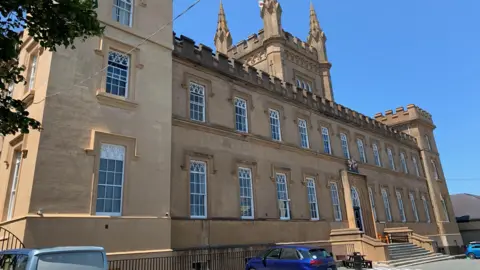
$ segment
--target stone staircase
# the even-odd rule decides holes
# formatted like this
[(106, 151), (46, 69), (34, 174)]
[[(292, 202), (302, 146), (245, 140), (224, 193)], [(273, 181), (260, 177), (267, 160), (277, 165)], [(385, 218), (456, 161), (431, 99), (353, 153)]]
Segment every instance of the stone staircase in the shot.
[(432, 252), (428, 250), (422, 248), (411, 243), (396, 243), (394, 244), (389, 244), (387, 248), (391, 260), (384, 262), (380, 262), (379, 265), (386, 265), (392, 267), (404, 267), (411, 266), (433, 262), (448, 260), (453, 259), (455, 257)]

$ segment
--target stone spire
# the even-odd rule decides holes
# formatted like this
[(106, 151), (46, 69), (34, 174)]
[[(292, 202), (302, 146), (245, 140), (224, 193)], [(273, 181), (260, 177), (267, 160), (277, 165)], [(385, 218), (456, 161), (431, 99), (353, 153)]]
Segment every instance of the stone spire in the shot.
[(326, 41), (327, 39), (323, 31), (320, 26), (316, 12), (312, 2), (311, 1), (310, 10), (310, 28), (308, 37), (307, 42), (309, 45), (317, 50), (318, 60), (321, 64), (322, 84), (323, 96), (329, 100), (334, 101), (334, 96), (332, 87), (330, 71), (331, 65), (328, 61), (326, 49)]
[(312, 2), (311, 1), (310, 10), (310, 27), (308, 39), (307, 38), (307, 43), (311, 46), (316, 48), (318, 52), (319, 58), (318, 60), (322, 62), (327, 61), (327, 56), (326, 52), (325, 45), (327, 39), (324, 32), (323, 31), (320, 26), (316, 12)]
[(218, 17), (217, 28), (216, 33), (214, 39), (215, 46), (217, 51), (223, 53), (223, 54), (227, 54), (228, 50), (232, 45), (232, 39), (227, 23), (222, 1), (220, 1), (220, 7)]
[(281, 7), (277, 0), (265, 0), (263, 5), (261, 9), (261, 16), (263, 20), (264, 24), (264, 33), (265, 39), (272, 37), (280, 37), (282, 33), (281, 19), (282, 11)]

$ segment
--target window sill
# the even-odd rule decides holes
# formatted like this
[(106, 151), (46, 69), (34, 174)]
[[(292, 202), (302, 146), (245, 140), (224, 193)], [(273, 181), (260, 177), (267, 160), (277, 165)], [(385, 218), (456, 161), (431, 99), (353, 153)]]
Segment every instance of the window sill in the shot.
[(27, 91), (21, 99), (23, 103), (25, 108), (26, 108), (33, 104), (33, 102), (35, 94), (35, 90), (32, 89), (32, 90)]
[(97, 91), (96, 95), (97, 99), (100, 104), (108, 106), (115, 107), (127, 110), (131, 110), (135, 109), (138, 105), (138, 103), (134, 102), (118, 96), (106, 93), (106, 92)]

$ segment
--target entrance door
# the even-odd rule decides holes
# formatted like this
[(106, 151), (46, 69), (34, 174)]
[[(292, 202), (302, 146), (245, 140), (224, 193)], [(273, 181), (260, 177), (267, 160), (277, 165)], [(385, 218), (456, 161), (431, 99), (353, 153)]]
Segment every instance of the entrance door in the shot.
[(356, 188), (352, 186), (351, 189), (351, 194), (354, 213), (355, 222), (357, 227), (360, 231), (364, 231), (363, 224), (363, 220), (361, 208), (360, 200), (358, 192)]
[(355, 221), (357, 228), (359, 228), (360, 231), (363, 231), (362, 217), (361, 212), (361, 208), (359, 207), (354, 207), (354, 213)]

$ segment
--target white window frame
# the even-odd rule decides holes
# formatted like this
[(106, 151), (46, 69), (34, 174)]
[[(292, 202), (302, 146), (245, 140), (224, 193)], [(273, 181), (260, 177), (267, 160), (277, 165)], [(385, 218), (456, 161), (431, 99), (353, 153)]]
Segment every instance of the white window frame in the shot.
[(316, 192), (315, 179), (313, 178), (306, 178), (307, 193), (309, 204), (309, 208), (311, 220), (315, 221), (320, 219), (319, 217), (318, 202)]
[(368, 187), (368, 190), (370, 202), (372, 210), (373, 215), (375, 222), (379, 220), (378, 219), (376, 211), (375, 199), (371, 187)]
[(395, 165), (395, 163), (393, 153), (391, 149), (392, 148), (387, 148), (387, 152), (390, 168), (390, 169), (394, 171), (396, 170)]
[[(123, 25), (130, 27), (132, 27), (133, 21), (133, 16), (134, 0), (113, 0), (112, 9), (112, 19), (117, 22)], [(127, 22), (121, 20), (121, 16), (120, 15), (117, 19), (117, 15), (116, 11), (118, 10), (126, 14), (128, 19), (128, 23), (125, 23)], [(125, 5), (130, 5), (130, 10), (127, 9), (123, 7), (116, 5), (116, 2), (121, 2)]]
[(344, 156), (346, 159), (350, 159), (350, 155), (348, 142), (348, 138), (346, 134), (342, 133), (340, 133), (341, 143), (342, 149)]
[(309, 147), (309, 141), (308, 132), (307, 121), (303, 119), (298, 118), (298, 124), (300, 139), (300, 144), (302, 148), (308, 149)]
[(427, 221), (427, 223), (431, 223), (431, 219), (430, 214), (428, 202), (426, 199), (424, 195), (422, 195), (422, 199), (425, 213)]
[(271, 135), (272, 140), (277, 141), (282, 141), (281, 128), (280, 117), (280, 113), (278, 110), (270, 109), (269, 110), (269, 119)]
[(408, 169), (406, 161), (405, 153), (401, 152), (400, 154), (400, 158), (402, 169), (405, 174), (408, 174)]
[[(204, 215), (200, 215), (192, 213), (192, 201), (190, 201), (189, 206), (190, 217), (193, 219), (206, 219), (208, 215), (208, 179), (207, 180), (208, 174), (208, 170), (207, 163), (203, 161), (195, 160), (190, 160), (190, 164), (189, 173), (190, 171), (189, 180), (189, 184), (191, 188), (192, 185), (193, 175), (199, 175), (199, 176), (203, 175), (203, 179), (204, 191), (200, 190), (199, 192), (195, 192), (190, 189), (190, 193), (189, 196), (191, 197), (192, 195), (197, 196), (203, 196)], [(203, 171), (192, 171), (194, 165), (197, 165), (203, 167)], [(197, 184), (202, 185), (199, 181)], [(199, 204), (194, 204), (197, 205)]]
[(437, 180), (441, 179), (440, 178), (438, 168), (435, 161), (432, 158), (431, 162), (434, 175), (434, 179)]
[[(125, 188), (125, 175), (126, 157), (125, 159), (126, 150), (125, 146), (119, 145), (109, 144), (101, 144), (100, 155), (100, 164), (102, 160), (106, 160), (107, 164), (114, 160), (115, 164), (115, 167), (113, 171), (109, 168), (103, 169), (99, 165), (97, 186), (96, 207), (96, 215), (101, 216), (121, 216), (123, 209), (123, 196)], [(102, 211), (98, 211), (98, 201), (103, 199), (105, 201), (110, 200), (112, 201), (112, 212)], [(113, 211), (113, 201), (118, 200), (120, 201), (119, 211)], [(113, 173), (115, 177), (113, 183), (108, 183), (109, 175), (111, 175)], [(105, 189), (105, 195), (102, 197), (100, 197), (100, 188), (102, 185)], [(122, 166), (121, 171), (117, 171), (117, 161), (121, 162)], [(101, 173), (105, 173), (105, 183), (101, 183)], [(116, 177), (120, 172), (121, 174), (120, 184), (116, 183), (118, 177)], [(110, 187), (112, 190), (112, 198), (108, 197), (108, 190)], [(118, 192), (118, 188), (120, 188), (120, 198), (115, 198), (115, 194)]]
[(235, 109), (235, 125), (236, 131), (244, 133), (248, 133), (248, 105), (246, 100), (238, 97), (235, 97), (234, 101)]
[(374, 143), (372, 146), (374, 157), (375, 162), (376, 166), (381, 167), (382, 165), (381, 161), (380, 154), (377, 144)]
[[(244, 219), (254, 219), (254, 198), (253, 189), (252, 172), (250, 168), (240, 167), (238, 169), (238, 176), (240, 191), (240, 208), (241, 218)], [(242, 199), (245, 199), (250, 204), (251, 210), (251, 215), (243, 215), (242, 206)], [(242, 181), (247, 182), (247, 186), (242, 186)]]
[[(129, 93), (129, 83), (131, 68), (131, 62), (130, 55), (125, 54), (121, 52), (114, 50), (110, 50), (108, 53), (108, 60), (106, 74), (106, 79), (105, 92), (109, 94), (121, 97), (128, 97)], [(113, 83), (114, 80), (117, 83), (125, 83), (125, 91), (124, 95), (120, 95), (120, 85), (115, 85)], [(114, 70), (118, 70), (122, 71), (126, 70), (126, 77), (120, 76), (119, 77), (118, 73), (113, 72)], [(113, 93), (112, 91), (114, 86), (116, 86), (118, 93)], [(109, 84), (111, 85), (110, 88), (112, 89), (109, 89)], [(119, 67), (121, 64), (122, 68)]]
[(450, 219), (448, 209), (446, 203), (446, 202), (443, 197), (444, 196), (440, 195), (440, 198), (442, 206), (446, 220), (444, 221), (449, 222), (450, 222)]
[(335, 221), (342, 221), (342, 212), (340, 204), (340, 201), (337, 183), (333, 182), (331, 184), (330, 182), (330, 187), (332, 202), (334, 217)]
[(322, 137), (323, 144), (324, 148), (324, 153), (327, 154), (331, 155), (332, 154), (331, 143), (330, 137), (329, 135), (329, 131), (327, 127), (321, 127)]
[(417, 178), (418, 177), (420, 177), (420, 171), (419, 169), (417, 160), (415, 156), (412, 157), (412, 162), (413, 162)]
[[(290, 220), (290, 200), (288, 196), (288, 188), (287, 175), (284, 173), (276, 173), (277, 198), (279, 211), (280, 220)], [(286, 216), (282, 216), (282, 208), (283, 210), (282, 204), (285, 203), (285, 212)]]
[(367, 163), (367, 161), (365, 149), (363, 142), (363, 140), (359, 138), (357, 138), (357, 146), (359, 151), (360, 161), (363, 163)]
[(410, 191), (409, 196), (411, 202), (412, 208), (414, 215), (415, 221), (418, 222), (419, 222), (419, 218), (418, 211), (415, 200), (415, 197), (413, 193), (411, 192)]
[(22, 161), (22, 152), (20, 151), (15, 151), (15, 158), (13, 166), (13, 173), (11, 179), (11, 184), (9, 200), (7, 213), (7, 217), (6, 219), (7, 221), (12, 219), (14, 215), (14, 210), (16, 202), (16, 198), (18, 185), (20, 173)]
[(37, 72), (38, 60), (39, 57), (38, 53), (35, 53), (30, 56), (30, 58), (28, 80), (28, 91), (29, 91), (33, 90), (35, 86), (36, 72)]
[[(205, 122), (206, 120), (206, 88), (204, 85), (191, 81), (189, 84), (189, 116), (190, 120), (196, 121), (199, 122)], [(198, 116), (199, 117), (195, 118), (195, 114), (192, 115), (192, 111), (193, 111), (197, 112)], [(197, 99), (191, 100), (196, 97)], [(201, 102), (197, 101), (201, 99)], [(201, 118), (200, 116), (201, 113)]]
[(383, 199), (386, 216), (387, 221), (390, 222), (392, 221), (392, 217), (390, 205), (388, 194), (387, 190), (384, 188), (381, 189), (382, 199)]
[(429, 135), (426, 134), (424, 137), (425, 137), (425, 140), (427, 145), (427, 149), (430, 151), (432, 151), (432, 148), (430, 139)]
[(407, 221), (406, 218), (404, 206), (402, 196), (400, 191), (396, 190), (396, 194), (398, 207), (401, 220), (404, 224)]

